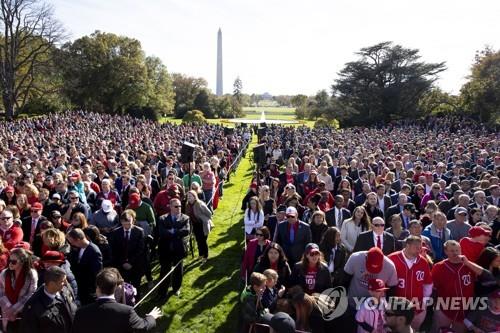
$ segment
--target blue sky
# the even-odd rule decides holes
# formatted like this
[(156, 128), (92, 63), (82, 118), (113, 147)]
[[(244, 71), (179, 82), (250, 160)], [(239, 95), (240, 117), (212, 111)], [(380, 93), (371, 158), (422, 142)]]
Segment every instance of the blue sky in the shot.
[(52, 0), (56, 15), (74, 39), (98, 30), (129, 36), (140, 40), (147, 55), (159, 56), (171, 71), (207, 78), (210, 90), (215, 91), (217, 29), (221, 27), (223, 32), (224, 92), (231, 93), (233, 80), (239, 75), (242, 80), (244, 93), (298, 94), (303, 93), (311, 95), (322, 89), (328, 89), (345, 63), (354, 59), (354, 53), (361, 48), (383, 41), (393, 41), (406, 47), (420, 49), (423, 60), (433, 62), (446, 61), (448, 69), (437, 83), (447, 92), (457, 93), (465, 81), (476, 50), (484, 48), (486, 44), (500, 48), (500, 0), (422, 0), (418, 1), (400, 0), (264, 0)]

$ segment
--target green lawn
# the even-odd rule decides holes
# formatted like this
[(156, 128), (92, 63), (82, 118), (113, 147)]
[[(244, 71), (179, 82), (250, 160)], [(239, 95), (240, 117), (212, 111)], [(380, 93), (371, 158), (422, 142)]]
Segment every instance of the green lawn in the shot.
[[(215, 228), (209, 236), (209, 261), (202, 266), (196, 259), (197, 252), (194, 260), (190, 256), (185, 262), (185, 272), (181, 297), (171, 296), (163, 306), (164, 317), (159, 320), (155, 332), (213, 332), (220, 333), (235, 332), (237, 328), (239, 312), (238, 300), (239, 296), (239, 270), (243, 248), (243, 231), (241, 202), (248, 188), (252, 176), (253, 168), (249, 159), (251, 149), (256, 142), (256, 137), (247, 150), (247, 157), (242, 160), (235, 174), (231, 175), (230, 181), (224, 185), (224, 196), (214, 214), (214, 220)], [(151, 300), (140, 307), (140, 312), (144, 314), (156, 304)], [(158, 275), (158, 266), (154, 271)]]

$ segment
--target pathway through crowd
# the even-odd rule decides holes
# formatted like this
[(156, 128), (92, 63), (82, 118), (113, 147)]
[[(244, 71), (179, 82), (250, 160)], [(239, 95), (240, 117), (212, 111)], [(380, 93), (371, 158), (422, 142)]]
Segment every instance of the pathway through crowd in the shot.
[[(243, 231), (241, 202), (248, 189), (254, 169), (251, 160), (251, 152), (257, 141), (255, 135), (248, 148), (246, 155), (242, 160), (235, 173), (231, 174), (230, 181), (225, 184), (223, 198), (220, 202), (213, 219), (215, 226), (208, 239), (209, 247), (209, 260), (202, 265), (195, 250), (194, 258), (189, 255), (184, 264), (184, 277), (180, 297), (170, 296), (162, 307), (165, 316), (157, 323), (156, 332), (232, 332), (236, 330), (239, 313), (238, 302), (240, 284), (239, 271), (243, 248)], [(140, 306), (140, 311), (145, 314), (155, 305), (161, 305), (154, 302), (154, 292), (152, 297)], [(159, 273), (159, 267), (155, 267), (156, 279)]]

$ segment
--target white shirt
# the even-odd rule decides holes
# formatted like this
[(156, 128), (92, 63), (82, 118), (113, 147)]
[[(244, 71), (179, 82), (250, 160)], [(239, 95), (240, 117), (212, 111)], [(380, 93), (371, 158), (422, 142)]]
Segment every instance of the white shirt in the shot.
[(378, 202), (378, 206), (381, 210), (383, 212), (385, 211), (385, 207), (384, 196), (380, 197), (377, 196)]
[(82, 256), (83, 256), (83, 254), (86, 249), (86, 247), (82, 248), (80, 248), (78, 258), (79, 262), (80, 261)]
[(408, 268), (409, 269), (411, 269), (414, 264), (416, 263), (417, 259), (417, 257), (416, 257), (412, 259), (407, 258), (404, 253), (404, 251), (402, 251), (402, 254)]

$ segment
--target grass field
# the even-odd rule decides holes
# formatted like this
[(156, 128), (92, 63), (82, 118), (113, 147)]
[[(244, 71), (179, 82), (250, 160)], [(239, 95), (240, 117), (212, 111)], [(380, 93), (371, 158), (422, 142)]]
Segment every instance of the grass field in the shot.
[[(197, 252), (194, 260), (190, 256), (185, 261), (183, 285), (181, 291), (181, 297), (171, 296), (162, 307), (164, 315), (157, 323), (156, 333), (172, 332), (198, 332), (219, 333), (236, 332), (238, 323), (239, 309), (238, 301), (239, 295), (239, 270), (243, 248), (243, 236), (241, 202), (248, 188), (252, 176), (253, 168), (248, 157), (256, 140), (247, 148), (247, 157), (242, 160), (236, 172), (224, 186), (224, 195), (214, 215), (214, 220), (215, 227), (209, 236), (208, 241), (210, 254), (207, 263), (203, 265), (196, 259)], [(155, 305), (154, 300), (150, 301), (141, 306), (141, 314), (147, 313)], [(158, 267), (154, 272), (158, 275)]]
[[(260, 119), (262, 111), (266, 112), (265, 113), (266, 119), (281, 120), (295, 120), (295, 109), (286, 107), (264, 106), (257, 107), (244, 107), (243, 110), (245, 114), (244, 118), (249, 119)], [(234, 124), (225, 119), (207, 119), (208, 122), (214, 124), (221, 124), (225, 126), (234, 126)], [(314, 121), (302, 120), (297, 123), (288, 125), (286, 126), (300, 126), (305, 125), (311, 127), (314, 125)], [(181, 119), (177, 119), (170, 117), (166, 117), (161, 120), (163, 122), (169, 121), (178, 124), (182, 123)]]

